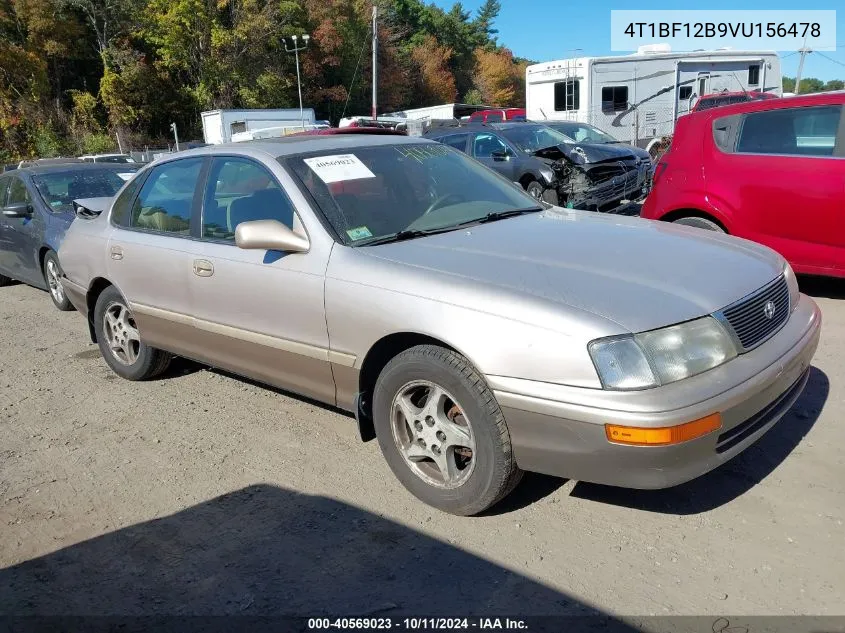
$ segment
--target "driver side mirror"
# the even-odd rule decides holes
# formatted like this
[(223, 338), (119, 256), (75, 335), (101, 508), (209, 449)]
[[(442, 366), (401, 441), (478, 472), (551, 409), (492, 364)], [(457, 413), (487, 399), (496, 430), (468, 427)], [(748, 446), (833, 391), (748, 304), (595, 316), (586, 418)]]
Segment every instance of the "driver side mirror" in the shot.
[(311, 248), (308, 238), (295, 232), (287, 226), (276, 220), (256, 220), (243, 222), (237, 225), (235, 232), (235, 243), (238, 248), (245, 249), (280, 251), (289, 253), (306, 252)]
[(496, 150), (490, 153), (494, 161), (505, 161), (509, 159), (511, 155), (510, 151), (506, 149), (501, 150)]
[(33, 212), (33, 208), (31, 204), (27, 202), (17, 202), (3, 208), (2, 213), (5, 217), (12, 218), (26, 218), (31, 216)]

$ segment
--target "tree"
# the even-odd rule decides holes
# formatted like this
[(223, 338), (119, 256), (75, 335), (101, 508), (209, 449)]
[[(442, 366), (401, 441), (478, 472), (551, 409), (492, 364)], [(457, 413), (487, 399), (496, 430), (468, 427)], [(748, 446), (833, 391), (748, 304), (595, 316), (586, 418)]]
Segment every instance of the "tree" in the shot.
[(106, 53), (113, 41), (125, 35), (131, 30), (137, 27), (137, 23), (144, 7), (144, 0), (58, 0), (62, 6), (74, 8), (82, 14), (95, 36), (96, 50), (102, 56)]
[(439, 44), (432, 35), (427, 35), (421, 44), (414, 48), (411, 56), (418, 69), (420, 80), (418, 86), (419, 92), (420, 106), (448, 103), (455, 101), (457, 93), (454, 77), (449, 69), (449, 64), (452, 54), (451, 49)]
[(824, 87), (824, 91), (834, 91), (841, 90), (845, 89), (845, 81), (836, 79), (838, 80), (831, 80), (826, 83)]
[(475, 51), (476, 69), (475, 85), (481, 96), (484, 104), (498, 107), (511, 106), (521, 101), (520, 97), (523, 93), (524, 77), (524, 65), (515, 63), (511, 52), (507, 49), (494, 49), (480, 48)]

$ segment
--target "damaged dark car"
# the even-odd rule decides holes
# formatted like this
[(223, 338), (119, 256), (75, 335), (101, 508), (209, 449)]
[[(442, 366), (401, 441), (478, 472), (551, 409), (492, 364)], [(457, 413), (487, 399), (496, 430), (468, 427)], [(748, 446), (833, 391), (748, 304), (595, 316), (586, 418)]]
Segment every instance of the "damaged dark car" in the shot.
[(626, 146), (594, 143), (576, 143), (569, 137), (545, 125), (515, 122), (460, 127), (433, 129), (425, 135), (465, 152), (511, 180), (520, 184), (530, 194), (549, 203), (571, 208), (604, 211), (612, 210), (624, 200), (636, 200), (646, 196), (651, 179), (651, 165)]

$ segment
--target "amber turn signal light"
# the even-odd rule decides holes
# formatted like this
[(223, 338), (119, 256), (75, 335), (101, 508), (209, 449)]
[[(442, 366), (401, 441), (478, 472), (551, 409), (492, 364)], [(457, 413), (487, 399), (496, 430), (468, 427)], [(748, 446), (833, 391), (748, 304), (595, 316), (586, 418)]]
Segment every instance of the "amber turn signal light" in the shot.
[(609, 424), (605, 425), (607, 439), (611, 442), (616, 443), (641, 446), (656, 446), (677, 444), (697, 438), (712, 432), (721, 428), (721, 413), (716, 413), (684, 424), (669, 427), (653, 428), (633, 427)]

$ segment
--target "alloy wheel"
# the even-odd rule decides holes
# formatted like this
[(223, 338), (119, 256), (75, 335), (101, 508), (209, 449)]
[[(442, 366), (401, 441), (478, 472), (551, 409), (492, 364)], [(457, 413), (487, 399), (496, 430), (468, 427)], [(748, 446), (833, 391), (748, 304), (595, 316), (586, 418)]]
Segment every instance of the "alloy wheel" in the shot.
[(124, 365), (133, 365), (137, 360), (140, 350), (140, 335), (137, 329), (134, 319), (126, 306), (117, 302), (113, 302), (105, 309), (103, 320), (103, 330), (109, 349), (116, 360)]

